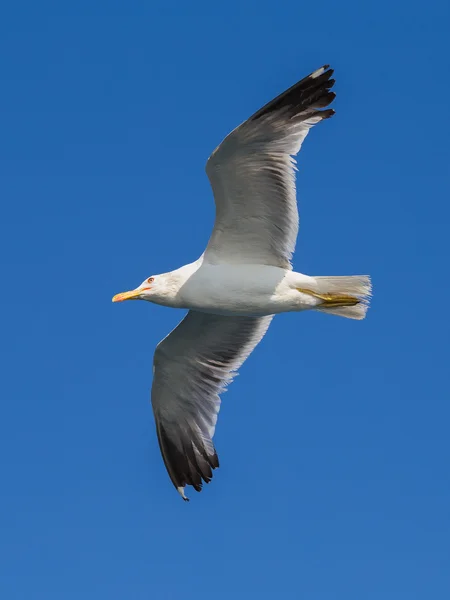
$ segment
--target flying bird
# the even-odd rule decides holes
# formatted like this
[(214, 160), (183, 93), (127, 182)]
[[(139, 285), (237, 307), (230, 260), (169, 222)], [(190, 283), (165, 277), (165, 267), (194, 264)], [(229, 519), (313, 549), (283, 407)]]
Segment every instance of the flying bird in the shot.
[(294, 158), (312, 126), (334, 115), (334, 110), (327, 108), (335, 98), (333, 72), (327, 64), (313, 72), (267, 104), (229, 134), (208, 158), (206, 172), (213, 190), (216, 208), (215, 224), (205, 251), (198, 260), (173, 271), (149, 277), (134, 290), (115, 295), (112, 302), (139, 299), (174, 308), (188, 309), (187, 314), (174, 330), (158, 344), (154, 356), (151, 398), (160, 450), (171, 481), (184, 500), (187, 484), (200, 492), (203, 482), (209, 483), (219, 460), (212, 440), (220, 406), (220, 396), (239, 368), (264, 336), (276, 313), (316, 310), (353, 319), (364, 319), (371, 294), (370, 276), (309, 276), (293, 271), (291, 261), (295, 246), (299, 224), (295, 183), (296, 162)]

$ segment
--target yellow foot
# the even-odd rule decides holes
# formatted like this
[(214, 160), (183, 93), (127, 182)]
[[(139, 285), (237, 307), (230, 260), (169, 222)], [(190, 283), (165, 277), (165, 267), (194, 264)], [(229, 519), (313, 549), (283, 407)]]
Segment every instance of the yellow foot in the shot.
[(312, 296), (323, 301), (324, 308), (341, 307), (353, 306), (358, 304), (362, 301), (356, 297), (349, 295), (333, 293), (322, 294), (306, 289), (300, 288), (296, 288), (300, 292)]

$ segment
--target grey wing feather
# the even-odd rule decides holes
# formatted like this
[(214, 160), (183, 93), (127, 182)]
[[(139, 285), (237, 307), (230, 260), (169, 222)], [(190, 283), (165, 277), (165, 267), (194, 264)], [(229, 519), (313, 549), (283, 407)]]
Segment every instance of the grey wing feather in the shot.
[(185, 485), (192, 485), (197, 491), (201, 490), (203, 481), (207, 483), (212, 479), (212, 470), (219, 466), (218, 458), (212, 441), (220, 405), (220, 394), (231, 381), (235, 373), (263, 337), (273, 316), (257, 317), (228, 317), (190, 311), (180, 323), (157, 347), (154, 358), (154, 373), (152, 389), (152, 402), (159, 444), (166, 468), (174, 485), (183, 496)]
[(206, 169), (214, 194), (216, 209), (215, 225), (205, 253), (205, 260), (213, 264), (228, 263), (265, 264), (289, 269), (298, 231), (298, 215), (295, 184), (295, 161), (292, 157), (297, 154), (310, 128), (320, 121), (333, 115), (333, 109), (321, 110), (334, 100), (335, 94), (329, 90), (335, 83), (331, 76), (333, 71), (326, 65), (303, 79), (266, 105), (228, 135), (208, 160)]

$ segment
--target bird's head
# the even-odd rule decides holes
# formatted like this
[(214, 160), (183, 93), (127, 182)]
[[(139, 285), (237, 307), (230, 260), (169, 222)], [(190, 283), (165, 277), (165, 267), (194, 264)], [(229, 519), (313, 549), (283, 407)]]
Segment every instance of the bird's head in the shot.
[(119, 302), (127, 300), (135, 299), (145, 300), (157, 303), (173, 294), (174, 290), (166, 273), (162, 275), (155, 275), (148, 278), (143, 282), (134, 290), (117, 294), (112, 298), (112, 302)]

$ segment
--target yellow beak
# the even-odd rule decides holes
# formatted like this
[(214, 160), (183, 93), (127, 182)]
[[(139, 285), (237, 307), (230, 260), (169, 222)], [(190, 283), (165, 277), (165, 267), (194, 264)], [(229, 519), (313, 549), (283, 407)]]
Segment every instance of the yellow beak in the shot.
[(134, 290), (117, 294), (112, 298), (112, 302), (119, 302), (131, 299), (136, 299), (140, 294), (142, 290), (140, 289), (136, 289)]

